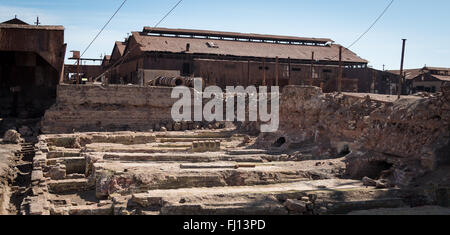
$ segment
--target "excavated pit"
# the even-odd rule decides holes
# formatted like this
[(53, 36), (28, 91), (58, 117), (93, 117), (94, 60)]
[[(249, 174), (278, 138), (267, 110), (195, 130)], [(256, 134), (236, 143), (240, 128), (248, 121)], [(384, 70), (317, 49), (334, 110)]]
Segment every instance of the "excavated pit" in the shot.
[[(147, 113), (132, 109), (133, 105), (150, 106), (154, 111), (162, 108), (147, 97), (157, 94), (163, 96), (169, 91), (152, 88), (155, 94), (141, 88), (132, 100), (106, 100), (97, 93), (103, 91), (90, 87), (77, 87), (72, 100), (64, 93), (60, 93), (57, 104), (49, 111), (43, 121), (44, 132), (33, 147), (25, 146), (20, 161), (16, 165), (19, 173), (13, 182), (15, 188), (11, 202), (17, 208), (16, 213), (27, 215), (289, 215), (356, 214), (409, 211), (406, 207), (449, 206), (448, 145), (448, 110), (439, 98), (425, 99), (410, 97), (397, 101), (391, 97), (362, 94), (324, 94), (316, 88), (288, 86), (283, 92), (281, 101), (280, 128), (277, 133), (264, 133), (254, 136), (248, 134), (257, 132), (258, 124), (244, 123), (235, 127), (225, 124), (168, 123), (165, 112), (147, 124)], [(131, 130), (121, 131), (81, 132), (67, 135), (72, 130), (98, 130), (81, 125), (83, 121), (95, 123), (112, 110), (110, 101), (137, 112), (130, 121), (123, 116), (115, 116), (108, 125), (127, 127)], [(78, 108), (88, 115), (72, 123), (69, 115)], [(114, 91), (121, 97), (133, 88), (118, 88)], [(170, 107), (171, 102), (161, 104), (165, 108)], [(62, 92), (75, 88), (64, 86)], [(94, 120), (87, 120), (90, 114)], [(121, 123), (126, 119), (131, 123)], [(83, 107), (84, 102), (91, 103)]]

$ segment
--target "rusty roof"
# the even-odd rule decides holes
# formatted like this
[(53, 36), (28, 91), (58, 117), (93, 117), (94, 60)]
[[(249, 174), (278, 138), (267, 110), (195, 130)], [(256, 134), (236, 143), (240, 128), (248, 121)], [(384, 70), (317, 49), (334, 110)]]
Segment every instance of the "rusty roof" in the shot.
[(436, 67), (429, 67), (427, 66), (422, 69), (426, 70), (430, 70), (443, 71), (450, 71), (450, 68)]
[(316, 43), (323, 44), (331, 42), (335, 42), (330, 39), (324, 38), (296, 37), (292, 36), (284, 36), (274, 35), (260, 34), (242, 33), (234, 32), (212, 31), (204, 30), (182, 29), (157, 28), (153, 27), (144, 27), (143, 33), (162, 34), (170, 34), (177, 35), (210, 37), (227, 38), (251, 39), (258, 40), (284, 41), (298, 42), (311, 43)]
[(431, 76), (436, 78), (437, 79), (441, 81), (446, 81), (450, 82), (450, 76), (436, 75), (431, 75)]
[(16, 18), (0, 23), (1, 24), (14, 24), (25, 25), (29, 25), (29, 24), (17, 18)]
[[(405, 77), (408, 80), (416, 79), (415, 78), (431, 70), (436, 71), (450, 71), (450, 68), (429, 67), (428, 67), (423, 67), (425, 68), (413, 69), (404, 69)], [(437, 75), (431, 74), (431, 75), (439, 80), (446, 81), (450, 78), (450, 76), (441, 75)], [(391, 70), (387, 71), (390, 72), (394, 74), (399, 75), (400, 71), (398, 70)]]
[(126, 46), (126, 42), (117, 41), (116, 40), (115, 45), (117, 48), (120, 55), (121, 56), (122, 56), (125, 50)]
[[(286, 59), (311, 60), (311, 55), (314, 51), (316, 60), (325, 61), (338, 61), (339, 49), (340, 45), (334, 44), (323, 46), (318, 46), (295, 44), (272, 43), (254, 42), (235, 40), (219, 40), (203, 38), (177, 37), (169, 37), (150, 35), (138, 32), (133, 32), (132, 34), (136, 41), (141, 44), (141, 51), (154, 52), (198, 54), (217, 55), (244, 57), (273, 58), (278, 57), (281, 59)], [(343, 62), (368, 63), (368, 61), (361, 58), (351, 51), (344, 48), (343, 53)], [(187, 44), (190, 44), (189, 51), (186, 51)], [(210, 46), (212, 42), (214, 46)]]
[(62, 26), (43, 26), (29, 25), (11, 24), (0, 24), (0, 29), (21, 29), (40, 30), (64, 30), (66, 29)]
[[(406, 69), (403, 71), (405, 75), (405, 77), (408, 81), (409, 80), (413, 79), (422, 74), (423, 70), (424, 69)], [(400, 70), (389, 70), (388, 72), (392, 73), (396, 75), (400, 75)]]

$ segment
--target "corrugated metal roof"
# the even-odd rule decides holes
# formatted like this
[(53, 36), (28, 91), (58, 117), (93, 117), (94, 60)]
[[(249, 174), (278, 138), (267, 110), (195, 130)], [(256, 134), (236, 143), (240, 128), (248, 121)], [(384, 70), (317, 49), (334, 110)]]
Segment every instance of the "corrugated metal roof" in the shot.
[(236, 38), (247, 39), (266, 40), (293, 41), (315, 43), (319, 43), (324, 44), (329, 42), (333, 42), (331, 39), (323, 38), (297, 37), (291, 36), (267, 35), (265, 34), (258, 34), (240, 33), (234, 32), (212, 31), (204, 30), (182, 29), (156, 28), (152, 27), (144, 27), (143, 33), (169, 34), (180, 35), (205, 36), (214, 37), (223, 37)]
[[(141, 51), (178, 53), (219, 55), (245, 57), (272, 58), (278, 57), (282, 59), (287, 59), (310, 60), (312, 52), (315, 52), (315, 60), (326, 61), (338, 61), (339, 45), (335, 44), (324, 46), (314, 46), (294, 44), (283, 44), (255, 42), (227, 40), (218, 40), (199, 38), (173, 37), (153, 36), (133, 31), (133, 35), (137, 42), (141, 43)], [(348, 49), (343, 49), (343, 62), (366, 63), (369, 62), (361, 58)], [(208, 42), (214, 42), (217, 48), (208, 46)], [(186, 51), (187, 44), (190, 44), (189, 51)]]

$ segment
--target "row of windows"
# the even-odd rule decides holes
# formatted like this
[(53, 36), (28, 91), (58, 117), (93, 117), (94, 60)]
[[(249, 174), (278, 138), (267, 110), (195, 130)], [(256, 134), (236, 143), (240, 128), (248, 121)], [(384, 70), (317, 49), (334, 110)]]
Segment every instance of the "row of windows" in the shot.
[[(302, 68), (296, 67), (292, 67), (291, 69), (292, 71), (301, 72), (302, 70)], [(325, 73), (332, 73), (332, 70), (330, 69), (323, 69), (322, 72)], [(263, 67), (261, 66), (260, 65), (259, 70), (263, 70)], [(267, 66), (266, 65), (265, 70), (269, 70), (269, 67)], [(285, 69), (288, 70), (288, 68)], [(309, 69), (308, 70), (309, 72)]]
[(435, 70), (431, 70), (430, 73), (434, 75), (438, 75), (449, 76), (449, 74), (450, 76), (449, 71)]

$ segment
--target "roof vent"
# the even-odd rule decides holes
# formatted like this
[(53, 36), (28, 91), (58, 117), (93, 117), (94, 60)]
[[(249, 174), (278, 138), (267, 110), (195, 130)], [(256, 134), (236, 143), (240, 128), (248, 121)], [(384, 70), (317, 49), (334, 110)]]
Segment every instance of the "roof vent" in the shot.
[(219, 46), (213, 42), (208, 42), (206, 43), (209, 48), (219, 48)]

